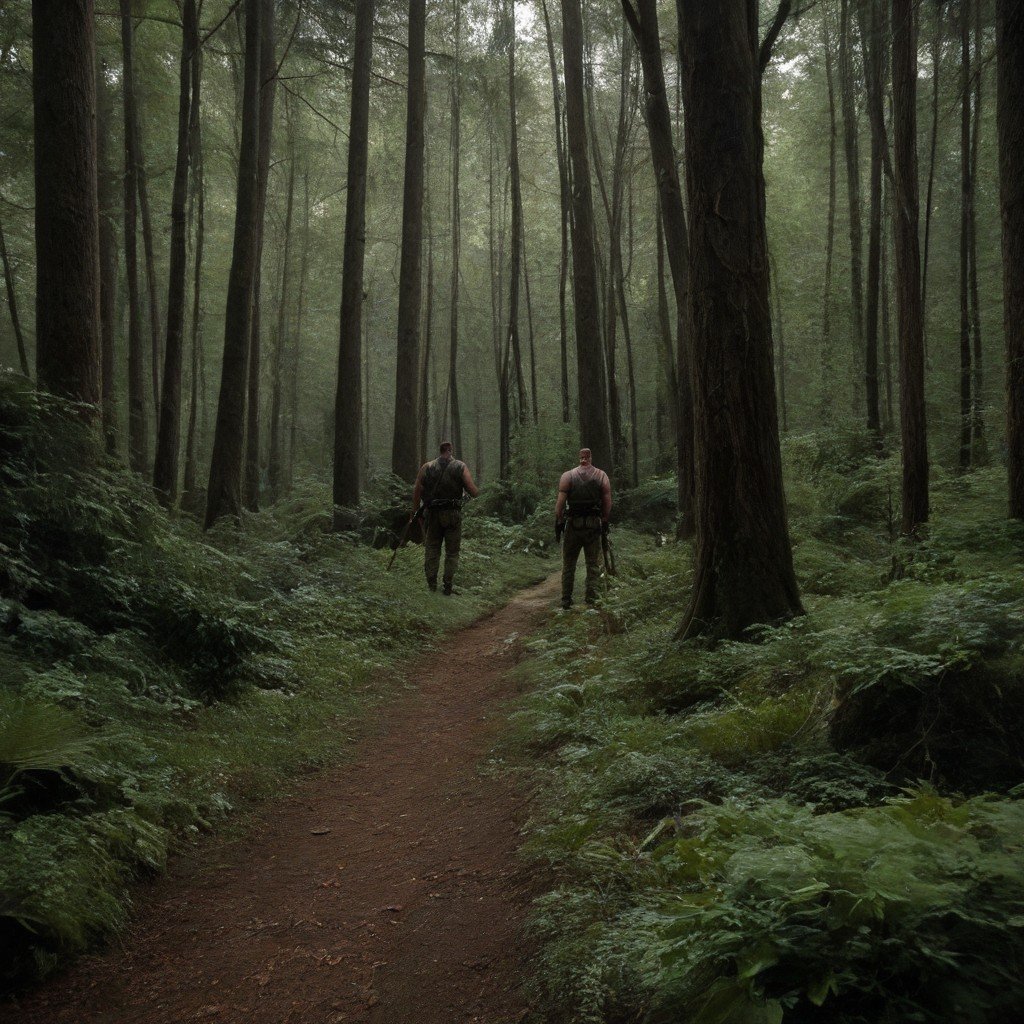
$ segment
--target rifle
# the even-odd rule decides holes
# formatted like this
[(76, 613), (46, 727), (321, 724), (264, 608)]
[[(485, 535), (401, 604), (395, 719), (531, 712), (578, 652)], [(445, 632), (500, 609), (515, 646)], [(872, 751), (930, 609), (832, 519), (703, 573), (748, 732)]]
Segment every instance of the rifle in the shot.
[(607, 525), (602, 530), (601, 544), (605, 570), (608, 575), (613, 577), (617, 575), (613, 548), (611, 543)]
[(391, 557), (388, 563), (386, 571), (390, 571), (394, 563), (398, 550), (404, 547), (410, 530), (414, 522), (422, 516), (425, 507), (421, 504), (415, 515), (408, 520), (399, 536), (398, 543), (394, 549)]

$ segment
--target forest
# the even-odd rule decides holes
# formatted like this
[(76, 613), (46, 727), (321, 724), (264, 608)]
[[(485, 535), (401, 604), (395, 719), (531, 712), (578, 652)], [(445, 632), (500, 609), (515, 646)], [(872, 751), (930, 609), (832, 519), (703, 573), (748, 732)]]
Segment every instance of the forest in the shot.
[(413, 1024), (1002, 1024), (1024, 1018), (1024, 3), (1019, 0), (0, 0), (0, 1017), (11, 1024), (227, 1022)]

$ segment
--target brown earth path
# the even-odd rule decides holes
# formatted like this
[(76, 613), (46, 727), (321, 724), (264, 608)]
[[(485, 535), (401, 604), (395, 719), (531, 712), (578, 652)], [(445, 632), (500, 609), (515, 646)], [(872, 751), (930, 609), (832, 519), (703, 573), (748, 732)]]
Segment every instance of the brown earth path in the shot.
[(528, 953), (521, 931), (530, 884), (515, 857), (524, 799), (508, 779), (478, 771), (502, 717), (502, 700), (516, 692), (508, 671), (520, 657), (520, 640), (549, 612), (557, 592), (554, 578), (518, 594), (507, 606), (444, 641), (443, 652), (426, 654), (407, 670), (412, 689), (385, 710), (381, 729), (360, 742), (347, 763), (301, 781), (290, 796), (261, 808), (244, 838), (207, 844), (183, 858), (141, 898), (134, 925), (120, 947), (82, 960), (14, 1005), (0, 1006), (4, 1024), (179, 1024), (196, 1020), (213, 1024), (511, 1024), (525, 1019), (530, 1011), (521, 989)]

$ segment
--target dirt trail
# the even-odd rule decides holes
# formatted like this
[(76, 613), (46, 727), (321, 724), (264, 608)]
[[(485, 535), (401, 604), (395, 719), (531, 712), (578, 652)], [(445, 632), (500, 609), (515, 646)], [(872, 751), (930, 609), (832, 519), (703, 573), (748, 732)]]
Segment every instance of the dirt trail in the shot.
[(514, 857), (523, 802), (506, 779), (482, 776), (478, 769), (500, 719), (502, 699), (515, 692), (507, 672), (520, 656), (518, 637), (532, 629), (552, 605), (557, 590), (555, 578), (521, 593), (499, 612), (454, 635), (407, 671), (415, 689), (386, 709), (381, 730), (359, 743), (350, 762), (301, 782), (292, 796), (264, 807), (246, 838), (207, 846), (183, 859), (143, 897), (135, 925), (120, 948), (84, 959), (13, 1007), (0, 1007), (5, 1024), (128, 1024), (179, 1024), (193, 1020), (222, 1024), (461, 1024), (510, 1024), (524, 1019), (528, 1009), (520, 988), (527, 953), (520, 933), (529, 887)]

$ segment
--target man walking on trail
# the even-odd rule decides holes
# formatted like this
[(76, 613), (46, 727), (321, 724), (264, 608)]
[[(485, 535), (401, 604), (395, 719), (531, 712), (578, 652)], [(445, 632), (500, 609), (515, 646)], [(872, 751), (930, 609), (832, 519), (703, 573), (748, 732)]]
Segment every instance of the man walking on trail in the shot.
[(428, 588), (436, 592), (442, 542), (445, 549), (443, 594), (452, 595), (454, 578), (458, 564), (461, 541), (462, 506), (464, 491), (475, 498), (479, 493), (466, 464), (455, 458), (452, 443), (445, 440), (440, 446), (438, 458), (423, 465), (418, 474), (413, 493), (413, 509), (410, 520), (414, 519), (422, 507), (425, 517), (424, 565)]
[(561, 539), (563, 560), (562, 579), (562, 607), (567, 610), (572, 604), (576, 567), (580, 551), (584, 552), (586, 567), (585, 601), (591, 605), (596, 601), (603, 536), (607, 533), (612, 502), (610, 481), (606, 473), (592, 464), (592, 453), (588, 447), (579, 451), (579, 465), (561, 475), (555, 511), (556, 521), (556, 539)]

